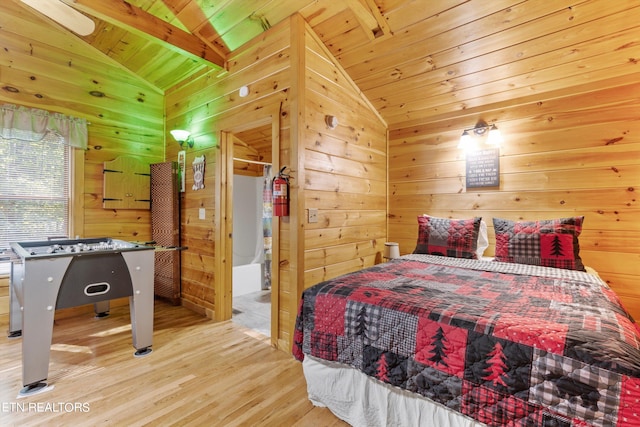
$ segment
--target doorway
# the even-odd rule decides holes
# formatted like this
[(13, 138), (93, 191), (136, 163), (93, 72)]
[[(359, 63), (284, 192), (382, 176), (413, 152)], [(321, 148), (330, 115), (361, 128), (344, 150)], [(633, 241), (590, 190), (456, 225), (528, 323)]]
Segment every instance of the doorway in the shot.
[[(240, 225), (234, 223), (233, 207), (234, 203), (234, 172), (239, 171), (244, 174), (256, 174), (263, 169), (264, 164), (272, 163), (272, 170), (276, 170), (279, 165), (279, 136), (280, 128), (278, 111), (274, 111), (272, 114), (251, 120), (246, 117), (233, 117), (221, 124), (220, 140), (220, 161), (216, 163), (216, 180), (218, 184), (215, 191), (216, 205), (220, 207), (219, 213), (214, 220), (216, 252), (215, 261), (215, 307), (214, 316), (215, 320), (237, 320), (241, 313), (237, 313), (234, 319), (233, 304), (233, 230)], [(271, 258), (271, 286), (269, 292), (263, 292), (261, 305), (268, 308), (270, 320), (268, 328), (271, 345), (276, 346), (277, 340), (278, 323), (279, 263), (279, 221), (272, 221)], [(237, 308), (236, 312), (252, 310)]]
[(248, 130), (234, 133), (231, 138), (233, 142), (233, 190), (232, 283), (232, 321), (267, 336), (271, 336), (271, 299), (272, 211), (271, 201), (272, 151), (271, 123)]

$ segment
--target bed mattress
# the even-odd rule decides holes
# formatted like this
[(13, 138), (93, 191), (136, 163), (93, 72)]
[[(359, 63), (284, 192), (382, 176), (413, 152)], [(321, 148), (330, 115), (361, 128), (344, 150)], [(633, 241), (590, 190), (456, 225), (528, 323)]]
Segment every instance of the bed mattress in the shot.
[(640, 331), (622, 306), (616, 294), (598, 277), (584, 272), (526, 265), (421, 255), (407, 255), (398, 259), (321, 283), (306, 290), (300, 303), (294, 339), (294, 356), (302, 361), (308, 356), (360, 372), (376, 382), (429, 400), (437, 406), (488, 425), (622, 426), (640, 425)]

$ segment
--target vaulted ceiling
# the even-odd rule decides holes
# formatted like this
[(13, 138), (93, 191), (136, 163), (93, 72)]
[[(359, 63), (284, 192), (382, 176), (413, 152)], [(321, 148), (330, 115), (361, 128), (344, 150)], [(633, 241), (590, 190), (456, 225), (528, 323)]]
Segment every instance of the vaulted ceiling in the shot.
[[(96, 22), (92, 34), (77, 37), (162, 92), (192, 74), (211, 69), (224, 70), (226, 56), (232, 51), (296, 12), (301, 14), (392, 128), (408, 128), (428, 116), (443, 117), (491, 103), (495, 104), (551, 91), (568, 91), (583, 84), (636, 72), (640, 3), (636, 1), (575, 0), (535, 1), (510, 0), (224, 0), (58, 0), (71, 6)], [(60, 25), (18, 0), (4, 0), (0, 8), (6, 19), (38, 20), (44, 29), (62, 30)], [(26, 25), (22, 37), (29, 38), (31, 29)], [(19, 28), (10, 31), (21, 33)]]

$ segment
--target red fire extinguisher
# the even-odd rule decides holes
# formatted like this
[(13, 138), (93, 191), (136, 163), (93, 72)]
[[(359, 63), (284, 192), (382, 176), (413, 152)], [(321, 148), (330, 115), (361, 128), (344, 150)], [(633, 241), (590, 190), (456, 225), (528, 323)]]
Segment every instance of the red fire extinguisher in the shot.
[(284, 174), (285, 166), (279, 171), (278, 175), (273, 178), (272, 186), (273, 200), (273, 216), (289, 216), (289, 174)]

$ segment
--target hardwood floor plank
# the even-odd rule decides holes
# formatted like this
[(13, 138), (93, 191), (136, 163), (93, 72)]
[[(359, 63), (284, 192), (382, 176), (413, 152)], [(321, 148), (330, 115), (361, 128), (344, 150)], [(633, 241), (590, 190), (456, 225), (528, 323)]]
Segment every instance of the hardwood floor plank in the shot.
[[(308, 400), (301, 364), (288, 355), (271, 347), (266, 336), (231, 322), (216, 323), (184, 308), (155, 301), (153, 353), (145, 357), (134, 358), (128, 306), (113, 307), (110, 316), (99, 320), (84, 312), (71, 316), (57, 314), (54, 329), (48, 382), (52, 389), (42, 393), (18, 399), (21, 384), (21, 339), (0, 338), (0, 426), (68, 425), (187, 426), (347, 426), (324, 408), (315, 408)], [(0, 326), (6, 330), (6, 323)]]

